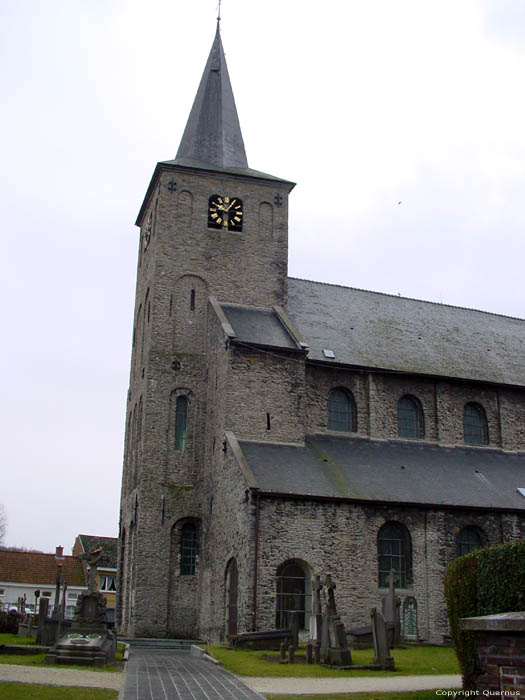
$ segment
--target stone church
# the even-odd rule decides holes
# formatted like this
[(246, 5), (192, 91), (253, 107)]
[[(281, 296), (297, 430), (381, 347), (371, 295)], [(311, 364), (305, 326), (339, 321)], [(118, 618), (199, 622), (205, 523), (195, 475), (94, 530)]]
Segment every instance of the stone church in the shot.
[(339, 609), (346, 627), (367, 624), (371, 606), (381, 606), (391, 568), (397, 570), (402, 632), (409, 638), (439, 642), (449, 633), (442, 582), (447, 564), (455, 557), (476, 548), (525, 537), (525, 320), (287, 276), (288, 198), (295, 183), (249, 168), (218, 27), (176, 159), (157, 163), (137, 219), (140, 235), (120, 519), (118, 622), (121, 633), (139, 636), (201, 637), (220, 641), (235, 633), (286, 626), (290, 610), (298, 611), (301, 627), (307, 630), (312, 606), (312, 575), (332, 574)]

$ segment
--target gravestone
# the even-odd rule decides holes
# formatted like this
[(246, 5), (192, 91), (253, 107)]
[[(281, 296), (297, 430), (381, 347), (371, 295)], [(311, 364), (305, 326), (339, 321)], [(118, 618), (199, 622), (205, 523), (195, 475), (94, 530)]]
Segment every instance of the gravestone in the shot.
[(323, 592), (325, 596), (325, 604), (322, 617), (321, 646), (320, 655), (321, 663), (329, 665), (344, 666), (348, 666), (352, 663), (350, 651), (348, 647), (344, 625), (337, 611), (334, 592), (336, 587), (332, 581), (330, 575), (327, 575), (325, 581)]
[(374, 653), (373, 665), (385, 669), (394, 669), (394, 660), (390, 654), (390, 649), (388, 641), (387, 628), (386, 623), (382, 615), (378, 612), (376, 608), (371, 608), (371, 624), (373, 637)]
[(322, 628), (322, 615), (321, 596), (322, 584), (319, 575), (315, 575), (312, 581), (313, 599), (313, 609), (310, 621), (310, 638), (313, 648), (313, 655), (316, 663), (319, 663), (320, 659), (321, 636)]
[(114, 632), (108, 629), (106, 618), (106, 598), (96, 590), (97, 580), (97, 563), (102, 555), (102, 549), (99, 548), (88, 553), (82, 554), (81, 558), (86, 559), (89, 565), (88, 582), (88, 591), (81, 593), (78, 597), (72, 624), (69, 633), (61, 637), (49, 651), (45, 658), (48, 663), (92, 665), (104, 665), (114, 660), (116, 646), (116, 638)]
[(393, 644), (398, 644), (400, 641), (401, 632), (400, 615), (400, 599), (395, 592), (395, 584), (399, 582), (399, 578), (395, 570), (391, 569), (388, 577), (389, 585), (389, 589), (387, 595), (382, 599), (383, 615), (387, 623), (392, 623), (394, 626)]
[(403, 603), (403, 637), (406, 639), (412, 639), (417, 640), (418, 638), (417, 603), (415, 597), (411, 596), (407, 596)]
[(289, 623), (289, 627), (292, 633), (292, 639), (291, 643), (296, 650), (299, 645), (299, 617), (297, 611), (290, 611), (288, 614)]

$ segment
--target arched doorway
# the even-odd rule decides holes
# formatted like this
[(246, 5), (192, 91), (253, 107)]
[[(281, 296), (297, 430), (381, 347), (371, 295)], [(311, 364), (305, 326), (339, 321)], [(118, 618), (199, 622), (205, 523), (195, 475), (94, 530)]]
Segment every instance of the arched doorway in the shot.
[(229, 561), (226, 571), (226, 618), (227, 636), (230, 638), (237, 634), (238, 626), (237, 622), (238, 610), (238, 566), (234, 558)]

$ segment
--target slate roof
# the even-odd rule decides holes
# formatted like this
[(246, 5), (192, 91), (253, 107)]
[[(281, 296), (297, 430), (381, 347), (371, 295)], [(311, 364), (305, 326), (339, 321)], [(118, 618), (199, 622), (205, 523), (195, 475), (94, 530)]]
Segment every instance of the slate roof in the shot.
[[(0, 550), (0, 582), (7, 583), (33, 584), (54, 587), (56, 583), (57, 565), (55, 554), (35, 552), (24, 552), (5, 550)], [(80, 561), (76, 558), (71, 556), (64, 556), (62, 573), (63, 579), (70, 586), (76, 586), (85, 587), (85, 583), (83, 571)]]
[(214, 40), (175, 160), (182, 160), (206, 163), (223, 168), (248, 168), (248, 164), (232, 89), (229, 77), (219, 29), (218, 22)]
[(308, 359), (327, 362), (322, 348), (331, 349), (335, 355), (333, 362), (349, 365), (521, 386), (525, 386), (525, 320), (490, 313), (334, 285), (289, 278), (289, 292), (288, 313), (309, 345)]
[(372, 440), (367, 438), (321, 435), (308, 437), (304, 447), (264, 443), (240, 442), (240, 446), (261, 491), (278, 493), (373, 502), (386, 502), (508, 509), (525, 509), (525, 500), (517, 491), (517, 487), (525, 487), (525, 453), (506, 453), (486, 448), (447, 447), (413, 441), (394, 441)]
[(89, 552), (99, 547), (103, 548), (103, 554), (101, 558), (97, 563), (97, 568), (104, 568), (104, 567), (116, 569), (117, 567), (118, 538), (97, 536), (80, 534), (78, 538), (82, 547), (82, 552)]
[(293, 337), (280, 320), (278, 315), (274, 310), (226, 304), (221, 304), (221, 308), (235, 333), (235, 340), (251, 344), (296, 350), (300, 347), (295, 341)]

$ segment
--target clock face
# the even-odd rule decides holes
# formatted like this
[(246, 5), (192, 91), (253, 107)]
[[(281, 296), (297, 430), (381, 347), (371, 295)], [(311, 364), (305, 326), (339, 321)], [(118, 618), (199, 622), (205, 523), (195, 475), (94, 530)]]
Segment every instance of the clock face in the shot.
[(208, 214), (208, 227), (212, 228), (238, 232), (242, 232), (243, 210), (242, 200), (236, 197), (223, 196), (216, 194), (209, 197)]

